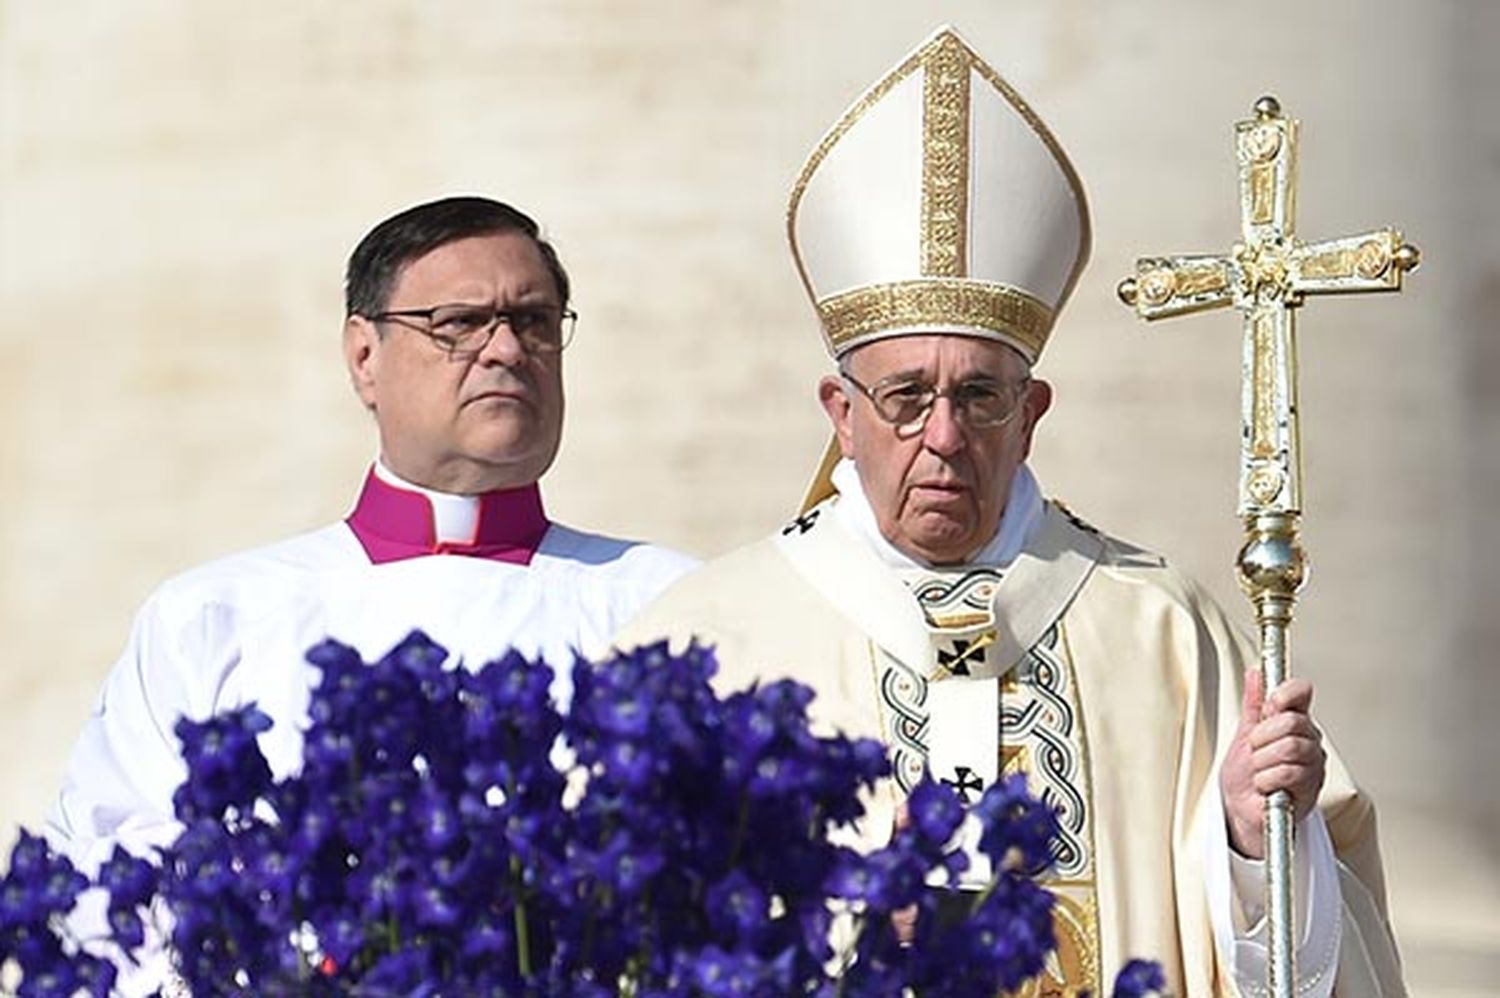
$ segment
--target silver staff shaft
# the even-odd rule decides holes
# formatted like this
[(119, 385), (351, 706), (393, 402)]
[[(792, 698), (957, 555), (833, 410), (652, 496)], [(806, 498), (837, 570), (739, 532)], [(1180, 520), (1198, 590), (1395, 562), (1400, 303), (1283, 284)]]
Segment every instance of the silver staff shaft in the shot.
[[(1290, 676), (1289, 632), (1295, 600), (1306, 574), (1306, 557), (1297, 537), (1298, 514), (1292, 512), (1258, 514), (1246, 519), (1247, 539), (1238, 559), (1240, 583), (1255, 608), (1260, 630), (1260, 666), (1267, 696)], [(1295, 993), (1293, 865), (1293, 818), (1291, 797), (1286, 791), (1277, 791), (1268, 799), (1265, 822), (1266, 893), (1269, 936), (1268, 986), (1274, 998), (1291, 998)]]

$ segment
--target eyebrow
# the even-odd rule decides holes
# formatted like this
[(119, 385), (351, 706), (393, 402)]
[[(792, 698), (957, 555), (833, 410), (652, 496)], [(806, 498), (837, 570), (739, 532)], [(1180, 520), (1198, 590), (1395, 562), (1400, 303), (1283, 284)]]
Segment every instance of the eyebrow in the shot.
[(473, 297), (462, 296), (442, 302), (443, 305), (463, 305), (480, 307), (538, 306), (561, 307), (554, 294), (544, 288), (527, 288), (510, 295), (496, 295), (482, 296), (477, 294)]
[(876, 379), (876, 383), (887, 383), (904, 380), (926, 380), (925, 372), (920, 368), (912, 368), (895, 372)]
[[(890, 384), (903, 381), (914, 381), (926, 384), (930, 383), (925, 372), (920, 368), (913, 368), (895, 372), (876, 379), (875, 384)], [(954, 379), (954, 384), (965, 384), (981, 382), (989, 382), (999, 384), (1009, 380), (1004, 375), (997, 375), (985, 372), (976, 372)]]

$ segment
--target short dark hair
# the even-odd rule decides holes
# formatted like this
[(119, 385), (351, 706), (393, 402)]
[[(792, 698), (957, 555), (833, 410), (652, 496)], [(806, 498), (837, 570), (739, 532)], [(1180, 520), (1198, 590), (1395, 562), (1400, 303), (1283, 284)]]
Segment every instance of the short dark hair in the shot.
[(384, 310), (402, 267), (445, 244), (466, 238), (516, 232), (533, 240), (554, 280), (563, 308), (569, 303), (570, 282), (553, 246), (540, 236), (539, 226), (531, 217), (506, 204), (479, 196), (453, 196), (411, 207), (379, 223), (357, 244), (348, 261), (345, 285), (346, 316), (371, 316)]

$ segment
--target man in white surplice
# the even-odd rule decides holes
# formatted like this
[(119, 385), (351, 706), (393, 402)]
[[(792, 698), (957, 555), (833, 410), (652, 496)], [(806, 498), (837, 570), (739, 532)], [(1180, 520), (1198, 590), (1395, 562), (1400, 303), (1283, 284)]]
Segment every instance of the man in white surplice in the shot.
[(1055, 138), (1009, 85), (951, 30), (939, 31), (860, 98), (817, 146), (794, 187), (789, 214), (793, 252), (838, 368), (817, 391), (837, 440), (803, 513), (776, 535), (718, 559), (674, 585), (616, 638), (623, 647), (662, 636), (716, 644), (725, 688), (786, 674), (813, 685), (818, 722), (886, 742), (896, 773), (874, 797), (861, 833), (871, 845), (885, 840), (902, 796), (927, 772), (972, 799), (1003, 774), (1019, 772), (1059, 810), (1062, 828), (1049, 885), (1057, 893), (1058, 952), (1036, 994), (1104, 993), (1114, 972), (1132, 955), (1161, 959), (1176, 996), (1265, 993), (1261, 817), (1266, 793), (1286, 788), (1297, 805), (1298, 994), (1357, 996), (1405, 993), (1389, 930), (1372, 812), (1310, 719), (1311, 684), (1297, 679), (1263, 697), (1249, 646), (1205, 595), (1156, 556), (1101, 533), (1044, 496), (1024, 462), (1053, 390), (1030, 374), (1089, 252), (1084, 191)]
[(139, 855), (175, 836), (171, 795), (186, 774), (172, 728), (179, 717), (201, 718), (254, 700), (276, 721), (260, 741), (278, 777), (300, 759), (300, 725), (316, 672), (302, 660), (307, 648), (328, 635), (352, 645), (368, 658), (383, 654), (416, 626), (474, 666), (512, 648), (548, 659), (564, 683), (574, 652), (599, 653), (620, 623), (694, 563), (690, 558), (659, 548), (581, 532), (548, 520), (537, 485), (559, 447), (563, 413), (561, 355), (574, 326), (566, 271), (532, 219), (506, 204), (479, 197), (451, 197), (409, 208), (374, 227), (352, 253), (347, 271), (344, 353), (356, 392), (378, 423), (379, 451), (348, 519), (303, 535), (198, 567), (164, 583), (146, 602), (73, 752), (48, 828), (50, 839), (89, 869), (120, 843)]

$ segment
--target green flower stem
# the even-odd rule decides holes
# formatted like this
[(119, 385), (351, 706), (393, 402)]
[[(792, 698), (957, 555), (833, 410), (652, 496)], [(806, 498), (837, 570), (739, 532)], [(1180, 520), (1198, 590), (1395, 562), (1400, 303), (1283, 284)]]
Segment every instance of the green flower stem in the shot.
[(522, 869), (519, 857), (512, 856), (510, 860), (511, 871), (518, 889), (514, 909), (514, 919), (517, 947), (518, 970), (523, 979), (531, 978), (532, 974), (528, 921), (524, 896), (524, 886), (521, 882)]
[[(645, 972), (650, 965), (649, 957), (653, 941), (651, 937), (655, 934), (651, 930), (657, 924), (649, 915), (646, 920), (646, 926), (641, 935), (640, 947), (636, 956), (631, 959), (630, 963), (635, 969), (635, 977), (637, 984), (644, 978)], [(642, 892), (640, 900), (641, 909), (659, 917), (652, 905), (651, 892), (649, 882)]]
[(751, 801), (748, 790), (741, 796), (733, 842), (727, 869), (733, 870), (738, 864), (746, 835), (748, 831), (748, 820)]
[(997, 870), (987, 885), (975, 898), (970, 907), (970, 915), (978, 912), (996, 889), (1004, 872)]
[(588, 904), (588, 912), (585, 924), (581, 964), (585, 966), (592, 966), (593, 950), (597, 932), (598, 912), (601, 907), (607, 907), (611, 900), (611, 893), (606, 889), (601, 890), (598, 884), (591, 884), (589, 892), (594, 903)]
[[(516, 935), (518, 971), (523, 979), (531, 978), (533, 972), (531, 959), (528, 922), (525, 899), (526, 890), (521, 860), (513, 853), (510, 858), (509, 865), (515, 890), (515, 906), (513, 916)], [(507, 758), (514, 758), (518, 749), (518, 741), (509, 727), (505, 729), (505, 749)], [(508, 773), (506, 781), (505, 792), (507, 801), (516, 801), (518, 790), (513, 773)]]

